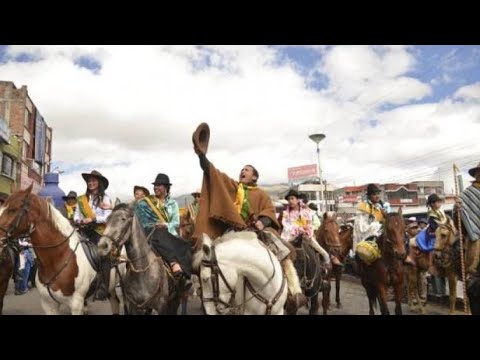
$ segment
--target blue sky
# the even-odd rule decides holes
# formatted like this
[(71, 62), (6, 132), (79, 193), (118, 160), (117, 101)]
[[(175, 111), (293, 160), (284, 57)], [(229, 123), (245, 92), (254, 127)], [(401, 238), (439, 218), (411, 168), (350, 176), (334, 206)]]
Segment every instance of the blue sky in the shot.
[(260, 169), (264, 183), (286, 182), (287, 168), (316, 162), (315, 147), (306, 135), (319, 131), (327, 135), (321, 146), (322, 167), (327, 180), (338, 186), (384, 180), (409, 181), (416, 176), (436, 179), (449, 176), (445, 163), (455, 160), (466, 170), (472, 163), (480, 161), (477, 135), (480, 131), (480, 46), (193, 46), (0, 46), (0, 79), (12, 81), (18, 86), (27, 85), (30, 96), (54, 132), (53, 153), (54, 165), (59, 167), (66, 187), (81, 191), (84, 186), (80, 173), (94, 168), (115, 179), (111, 184), (112, 190), (122, 197), (130, 196), (132, 185), (149, 184), (158, 172), (165, 172), (175, 179), (173, 190), (179, 195), (200, 186), (201, 174), (190, 144), (191, 133), (200, 122), (207, 121), (212, 129), (211, 155), (217, 165), (234, 178), (244, 163), (255, 163)]

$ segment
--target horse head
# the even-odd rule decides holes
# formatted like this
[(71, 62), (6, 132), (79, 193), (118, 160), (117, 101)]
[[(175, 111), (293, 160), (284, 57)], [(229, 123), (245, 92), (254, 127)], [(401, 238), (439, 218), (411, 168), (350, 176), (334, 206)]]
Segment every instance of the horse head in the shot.
[(191, 240), (194, 232), (194, 230), (195, 222), (189, 210), (185, 214), (180, 217), (180, 221), (179, 232), (180, 237), (186, 240)]
[(106, 256), (116, 249), (119, 250), (132, 235), (132, 225), (134, 216), (132, 204), (118, 204), (113, 210), (107, 221), (105, 230), (98, 244), (98, 252), (100, 256)]
[(329, 246), (340, 247), (341, 245), (339, 234), (340, 230), (336, 220), (336, 212), (326, 212), (323, 217), (322, 223), (319, 229), (318, 236), (319, 243), (323, 246), (325, 245)]
[(407, 255), (404, 242), (405, 224), (402, 216), (402, 212), (401, 207), (398, 213), (390, 213), (385, 215), (385, 227), (384, 234), (380, 237), (379, 242), (381, 248), (382, 254), (392, 254), (394, 259), (403, 261)]
[(16, 192), (9, 196), (7, 200), (0, 209), (0, 231), (4, 233), (0, 240), (0, 244), (4, 245), (8, 242), (13, 240), (24, 234), (33, 233), (34, 227), (32, 219), (36, 218), (40, 215), (38, 198), (35, 195), (31, 194), (33, 184), (26, 189)]
[(194, 255), (194, 267), (200, 267), (200, 279), (202, 299), (202, 304), (207, 315), (215, 315), (228, 314), (235, 303), (235, 287), (238, 276), (232, 267), (225, 267), (220, 268), (220, 265), (216, 255), (216, 251), (211, 239), (208, 235), (203, 234), (201, 239), (202, 243), (202, 249)]

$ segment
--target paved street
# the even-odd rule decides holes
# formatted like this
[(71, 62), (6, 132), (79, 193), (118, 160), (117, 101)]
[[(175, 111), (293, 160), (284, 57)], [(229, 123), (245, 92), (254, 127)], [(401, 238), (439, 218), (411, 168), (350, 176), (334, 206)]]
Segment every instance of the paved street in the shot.
[[(349, 275), (345, 275), (341, 288), (341, 296), (343, 308), (338, 310), (333, 303), (328, 315), (368, 315), (368, 301), (363, 288), (357, 279)], [(20, 296), (14, 296), (13, 283), (11, 283), (4, 301), (4, 315), (41, 315), (43, 314), (38, 297), (38, 293), (36, 289), (30, 290), (27, 294)], [(100, 302), (99, 301), (89, 304), (89, 314), (94, 315), (107, 315), (111, 314), (110, 306), (108, 301)], [(202, 313), (199, 299), (195, 296), (191, 296), (188, 306), (188, 313), (192, 315), (201, 315)], [(448, 310), (445, 305), (432, 304), (428, 304), (427, 309), (429, 315), (448, 315)], [(408, 310), (407, 304), (402, 304), (404, 314), (415, 315)], [(390, 311), (393, 313), (394, 307), (394, 302), (389, 302)], [(307, 314), (306, 308), (299, 310), (299, 314)], [(63, 314), (68, 314), (65, 308)], [(456, 314), (462, 314), (459, 310)]]

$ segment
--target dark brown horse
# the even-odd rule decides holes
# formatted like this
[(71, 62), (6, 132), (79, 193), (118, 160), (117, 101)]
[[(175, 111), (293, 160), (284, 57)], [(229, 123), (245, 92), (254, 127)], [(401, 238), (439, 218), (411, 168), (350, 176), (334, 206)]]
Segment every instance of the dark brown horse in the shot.
[[(339, 227), (334, 218), (324, 216), (324, 221), (318, 232), (317, 240), (321, 246), (325, 248), (329, 254), (336, 256), (343, 265), (349, 252), (353, 247), (353, 227), (348, 225), (339, 231)], [(340, 296), (340, 287), (343, 270), (343, 266), (333, 265), (332, 268), (330, 279), (335, 279), (335, 300), (338, 308), (342, 307)]]
[(14, 263), (13, 258), (14, 255), (12, 250), (9, 247), (5, 241), (0, 244), (0, 315), (2, 314), (3, 308), (3, 302), (5, 294), (7, 290), (9, 281), (12, 276)]
[(387, 304), (386, 294), (388, 286), (393, 286), (395, 297), (395, 315), (402, 315), (401, 302), (403, 295), (403, 280), (404, 276), (403, 263), (407, 255), (404, 243), (405, 225), (402, 216), (401, 207), (398, 213), (394, 213), (386, 214), (383, 233), (377, 240), (378, 246), (381, 252), (381, 257), (369, 265), (365, 263), (357, 256), (356, 258), (362, 282), (367, 294), (369, 301), (369, 314), (374, 316), (374, 308), (378, 299), (380, 305), (380, 310), (382, 315), (390, 315)]
[[(180, 216), (179, 236), (185, 240), (192, 241), (192, 237), (194, 232), (195, 226), (195, 221), (191, 215), (189, 210), (184, 215)], [(181, 299), (181, 315), (187, 315), (188, 298), (193, 291), (187, 291), (182, 294)], [(193, 280), (196, 275), (192, 275), (192, 280)]]

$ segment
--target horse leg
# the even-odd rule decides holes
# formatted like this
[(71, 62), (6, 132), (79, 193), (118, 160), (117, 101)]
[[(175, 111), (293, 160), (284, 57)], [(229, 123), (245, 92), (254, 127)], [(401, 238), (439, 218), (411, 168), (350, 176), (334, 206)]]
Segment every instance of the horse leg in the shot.
[[(380, 310), (382, 315), (390, 315), (389, 310), (387, 304), (387, 296), (386, 291), (387, 293), (387, 287), (383, 284), (381, 283), (377, 285), (378, 291), (378, 299), (380, 306)], [(397, 301), (397, 295), (398, 291), (395, 287), (395, 298), (396, 306), (395, 311), (397, 311), (397, 303), (398, 305), (400, 300), (401, 302), (401, 294), (399, 299)], [(400, 312), (401, 314), (401, 309)]]
[(110, 271), (109, 291), (109, 295), (108, 299), (110, 303), (112, 311), (112, 315), (119, 315), (120, 309), (120, 300), (116, 292), (116, 290), (117, 278), (115, 268), (112, 268), (111, 273)]
[(77, 295), (74, 294), (72, 299), (71, 302), (71, 314), (74, 315), (84, 315), (87, 313), (83, 311), (86, 310), (84, 303), (85, 298), (83, 296)]
[(188, 292), (186, 292), (182, 295), (181, 306), (181, 315), (187, 315), (187, 311), (188, 299), (189, 295)]
[(377, 292), (375, 288), (369, 284), (364, 283), (363, 285), (367, 293), (367, 295), (369, 302), (369, 315), (375, 315), (374, 309), (376, 304), (377, 298)]
[(340, 268), (333, 271), (335, 271), (335, 278), (336, 296), (336, 301), (337, 307), (338, 309), (342, 308), (342, 306), (340, 298), (340, 284), (342, 273), (342, 269)]
[(449, 291), (449, 297), (450, 315), (455, 315), (456, 311), (455, 312), (456, 306), (456, 296), (457, 298), (456, 292), (457, 278), (453, 270), (449, 269), (447, 275), (448, 279)]
[(416, 296), (418, 301), (418, 299), (416, 285), (416, 269), (409, 268), (406, 269), (407, 291), (408, 304), (410, 311), (414, 312), (417, 310), (413, 303), (413, 297)]
[[(402, 312), (401, 303), (403, 295), (404, 287), (403, 280), (403, 276), (399, 276), (399, 280), (396, 283), (392, 284), (394, 288), (395, 304), (395, 315), (402, 315)], [(386, 287), (382, 287), (385, 294), (386, 296)], [(387, 312), (387, 316), (389, 314), (388, 309), (389, 308), (386, 308)], [(385, 304), (386, 306), (386, 301)]]
[(46, 315), (60, 315), (60, 304), (56, 303), (53, 299), (43, 299), (42, 297), (41, 302), (41, 306)]

